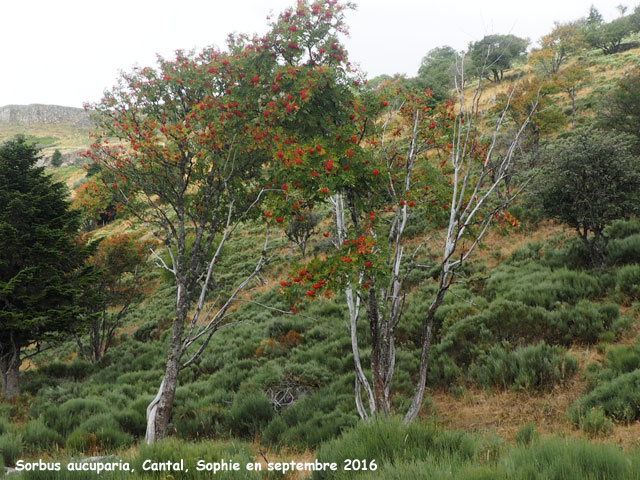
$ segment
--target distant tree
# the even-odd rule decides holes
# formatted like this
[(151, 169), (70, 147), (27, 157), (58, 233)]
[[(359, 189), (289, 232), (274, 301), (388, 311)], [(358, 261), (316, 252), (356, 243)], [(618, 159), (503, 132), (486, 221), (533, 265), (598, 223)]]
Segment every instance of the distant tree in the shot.
[(85, 260), (85, 251), (80, 242), (76, 241), (79, 221), (78, 213), (69, 209), (68, 193), (64, 184), (53, 182), (50, 176), (45, 174), (43, 167), (36, 167), (40, 152), (21, 137), (0, 145), (0, 246), (0, 375), (2, 379), (2, 395), (7, 398), (12, 398), (19, 394), (19, 368), (27, 347), (35, 344), (37, 350), (42, 343), (72, 330), (78, 311), (76, 303), (78, 284), (75, 276)]
[(553, 95), (558, 93), (559, 87), (552, 80), (533, 77), (519, 82), (513, 91), (509, 91), (499, 94), (494, 108), (496, 112), (502, 111), (508, 106), (507, 115), (513, 120), (516, 125), (525, 125), (521, 146), (530, 152), (534, 163), (538, 162), (541, 142), (544, 138), (557, 131), (566, 123), (566, 117), (560, 109)]
[(57, 148), (52, 155), (51, 160), (51, 162), (52, 166), (57, 167), (61, 166), (62, 162), (62, 155), (61, 153)]
[(529, 55), (529, 61), (532, 65), (537, 66), (547, 75), (551, 75), (557, 73), (561, 67), (570, 57), (587, 45), (584, 38), (577, 25), (573, 24), (556, 24), (553, 30), (550, 34), (543, 36), (540, 41), (540, 48)]
[(604, 20), (601, 14), (596, 8), (594, 5), (591, 5), (589, 11), (586, 21), (587, 25), (591, 25), (590, 26), (602, 24)]
[(601, 49), (604, 54), (615, 54), (623, 49), (623, 39), (638, 29), (634, 16), (629, 15), (618, 18), (608, 23), (588, 23), (584, 31), (586, 41), (593, 47)]
[(496, 83), (501, 81), (506, 70), (510, 69), (514, 61), (524, 58), (526, 49), (529, 43), (527, 39), (520, 38), (513, 35), (490, 35), (485, 37), (481, 40), (470, 44), (469, 49), (470, 57), (478, 75), (489, 79)]
[(575, 63), (559, 71), (553, 80), (562, 92), (564, 92), (570, 97), (572, 113), (571, 122), (573, 128), (575, 126), (576, 108), (576, 96), (577, 92), (586, 80), (590, 78), (591, 74), (584, 66), (579, 63)]
[(301, 255), (304, 257), (306, 253), (307, 242), (313, 233), (315, 228), (318, 224), (320, 219), (319, 214), (311, 213), (304, 216), (296, 217), (288, 223), (285, 229), (285, 233), (290, 242), (299, 248)]
[(456, 66), (457, 62), (462, 61), (462, 57), (452, 47), (446, 46), (441, 46), (430, 50), (423, 58), (418, 71), (418, 75), (417, 79), (423, 89), (430, 88), (433, 93), (434, 100), (443, 100), (450, 96), (450, 92), (454, 87), (454, 79), (457, 75)]
[(636, 142), (640, 142), (640, 68), (636, 67), (624, 75), (612, 92), (604, 97), (598, 116), (598, 123), (603, 129), (616, 131), (632, 135), (636, 138)]
[(575, 229), (590, 255), (592, 265), (599, 268), (603, 265), (606, 240), (603, 235), (604, 228), (615, 220), (627, 218), (640, 212), (640, 159), (629, 151), (629, 139), (621, 136), (615, 136), (595, 130), (582, 130), (577, 132), (568, 139), (557, 142), (551, 151), (548, 162), (538, 179), (537, 194), (547, 215), (563, 222)]

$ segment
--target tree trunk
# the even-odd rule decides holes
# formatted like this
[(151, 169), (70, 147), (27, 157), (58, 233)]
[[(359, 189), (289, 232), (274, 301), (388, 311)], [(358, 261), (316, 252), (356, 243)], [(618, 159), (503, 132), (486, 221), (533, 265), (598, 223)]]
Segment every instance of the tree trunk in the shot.
[(376, 411), (386, 415), (390, 415), (392, 410), (390, 390), (391, 379), (395, 365), (395, 353), (393, 345), (393, 334), (390, 328), (390, 320), (380, 322), (380, 317), (378, 309), (375, 288), (370, 288), (368, 298), (368, 303), (367, 310), (369, 319), (372, 348), (370, 363), (371, 369), (374, 399), (376, 407)]
[(417, 416), (422, 406), (426, 385), (429, 357), (431, 345), (433, 324), (434, 317), (445, 295), (448, 285), (445, 280), (444, 286), (441, 279), (441, 285), (427, 312), (423, 325), (422, 344), (419, 374), (415, 392), (410, 406), (405, 416), (405, 422), (410, 424)]
[(19, 381), (19, 369), (20, 365), (19, 356), (19, 352), (15, 351), (11, 354), (7, 354), (0, 359), (0, 366), (2, 381), (2, 396), (7, 399), (13, 399), (20, 394)]
[(147, 408), (147, 428), (145, 437), (147, 444), (152, 444), (166, 436), (168, 432), (168, 427), (171, 417), (175, 393), (178, 385), (178, 376), (181, 366), (180, 362), (183, 352), (183, 344), (182, 346), (184, 327), (189, 303), (185, 297), (183, 288), (178, 287), (178, 298), (174, 323), (168, 349), (168, 353), (164, 376), (156, 396)]

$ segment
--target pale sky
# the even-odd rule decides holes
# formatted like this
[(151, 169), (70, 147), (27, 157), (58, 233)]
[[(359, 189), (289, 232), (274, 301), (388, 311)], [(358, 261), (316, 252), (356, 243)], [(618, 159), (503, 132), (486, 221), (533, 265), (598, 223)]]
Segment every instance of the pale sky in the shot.
[[(0, 62), (0, 105), (39, 103), (81, 107), (83, 102), (98, 102), (104, 90), (115, 85), (119, 70), (130, 71), (133, 66), (154, 66), (157, 53), (169, 59), (176, 49), (197, 49), (210, 45), (224, 47), (226, 35), (231, 32), (265, 33), (267, 29), (266, 17), (271, 10), (275, 13), (295, 4), (293, 0), (0, 0)], [(554, 21), (566, 22), (586, 15), (591, 4), (595, 5), (608, 22), (619, 14), (614, 6), (621, 2), (633, 10), (634, 2), (622, 0), (359, 0), (357, 10), (347, 13), (350, 35), (345, 41), (351, 60), (358, 63), (370, 78), (383, 73), (415, 75), (424, 54), (435, 46), (448, 45), (460, 50), (487, 34), (510, 33), (536, 41), (551, 30)]]

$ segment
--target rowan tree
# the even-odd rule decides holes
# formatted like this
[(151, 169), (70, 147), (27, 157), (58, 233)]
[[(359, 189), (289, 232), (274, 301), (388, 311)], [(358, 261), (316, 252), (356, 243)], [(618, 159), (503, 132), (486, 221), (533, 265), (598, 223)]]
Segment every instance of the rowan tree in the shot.
[[(272, 23), (268, 34), (260, 38), (243, 35), (229, 36), (227, 52), (208, 48), (196, 55), (178, 51), (175, 60), (159, 59), (157, 69), (143, 68), (122, 76), (120, 83), (94, 108), (99, 116), (98, 138), (88, 154), (116, 176), (110, 188), (118, 193), (121, 206), (147, 227), (164, 248), (169, 260), (152, 250), (158, 264), (173, 275), (176, 285), (176, 299), (164, 377), (157, 394), (147, 409), (147, 443), (166, 435), (180, 370), (195, 362), (215, 332), (229, 323), (233, 303), (268, 261), (270, 224), (278, 220), (263, 203), (266, 193), (288, 191), (270, 173), (269, 164), (288, 161), (295, 168), (304, 168), (293, 157), (285, 159), (284, 153), (275, 148), (283, 143), (291, 146), (289, 132), (295, 132), (307, 144), (329, 149), (326, 139), (337, 119), (329, 118), (349, 86), (340, 80), (340, 73), (348, 61), (337, 39), (342, 27), (342, 6), (333, 2), (309, 4), (301, 1), (296, 8), (287, 10)], [(211, 307), (204, 308), (223, 247), (240, 223), (260, 213), (268, 220), (263, 246), (251, 274), (239, 279), (230, 291), (216, 291), (218, 298)]]
[(78, 310), (76, 302), (79, 292), (76, 275), (85, 260), (85, 250), (78, 234), (79, 213), (71, 210), (65, 185), (55, 182), (36, 163), (39, 159), (39, 151), (21, 136), (0, 145), (0, 258), (0, 367), (3, 397), (12, 398), (19, 394), (19, 368), (26, 355), (25, 349), (34, 344), (36, 353), (42, 344), (72, 332)]
[[(512, 200), (510, 195), (495, 196), (513, 167), (514, 144), (501, 157), (496, 150), (496, 135), (483, 141), (477, 124), (480, 93), (473, 97), (471, 110), (458, 109), (452, 99), (432, 107), (431, 91), (427, 90), (419, 94), (403, 90), (398, 82), (388, 82), (373, 92), (366, 90), (351, 100), (350, 128), (356, 131), (332, 157), (325, 156), (324, 148), (297, 152), (319, 167), (311, 170), (311, 176), (319, 180), (307, 190), (294, 174), (288, 181), (302, 187), (296, 194), (294, 206), (307, 205), (306, 198), (314, 196), (314, 205), (322, 201), (331, 205), (334, 226), (321, 234), (332, 241), (334, 249), (324, 255), (296, 268), (288, 278), (281, 280), (282, 293), (289, 298), (294, 312), (300, 299), (343, 294), (349, 311), (349, 330), (354, 361), (356, 406), (361, 418), (392, 413), (391, 385), (395, 369), (396, 344), (394, 330), (401, 320), (408, 289), (406, 277), (418, 267), (438, 270), (437, 291), (423, 320), (423, 337), (415, 342), (421, 358), (412, 403), (405, 415), (407, 421), (413, 420), (420, 410), (424, 393), (434, 317), (458, 270), (480, 241), (494, 217), (501, 217), (503, 208)], [(430, 237), (411, 251), (406, 244), (406, 226), (421, 218), (430, 223), (432, 236), (443, 235), (438, 250), (441, 260), (435, 263), (425, 260), (425, 244), (434, 238)], [(362, 313), (366, 316), (371, 346), (370, 380), (362, 363), (357, 328)], [(280, 197), (285, 212), (291, 211), (288, 194)], [(506, 118), (504, 114), (497, 119), (496, 132)], [(459, 105), (466, 104), (460, 88)]]

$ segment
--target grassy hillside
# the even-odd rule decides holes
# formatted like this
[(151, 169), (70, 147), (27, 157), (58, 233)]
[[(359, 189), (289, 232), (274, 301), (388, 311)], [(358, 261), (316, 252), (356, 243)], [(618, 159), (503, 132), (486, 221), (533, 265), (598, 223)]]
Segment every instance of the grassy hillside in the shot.
[[(174, 314), (175, 287), (149, 258), (139, 273), (146, 295), (126, 315), (109, 352), (95, 364), (79, 358), (76, 338), (60, 342), (21, 365), (22, 394), (15, 402), (0, 400), (0, 465), (14, 466), (19, 459), (61, 462), (62, 472), (25, 472), (11, 478), (89, 478), (87, 473), (65, 473), (65, 463), (73, 458), (109, 454), (129, 463), (136, 473), (102, 472), (105, 478), (201, 478), (205, 473), (196, 471), (196, 460), (240, 462), (242, 469), (218, 475), (224, 478), (404, 479), (433, 478), (575, 479), (592, 478), (640, 478), (640, 451), (636, 450), (640, 433), (640, 220), (617, 221), (605, 231), (609, 239), (603, 269), (592, 269), (574, 232), (520, 203), (511, 212), (523, 221), (516, 231), (492, 230), (465, 269), (468, 279), (452, 287), (436, 317), (426, 399), (417, 422), (408, 427), (396, 418), (360, 422), (353, 396), (355, 378), (344, 294), (337, 293), (330, 299), (304, 300), (292, 314), (279, 286), (291, 265), (302, 264), (331, 247), (321, 236), (311, 241), (304, 259), (283, 235), (275, 244), (276, 257), (233, 306), (232, 326), (218, 330), (200, 359), (181, 372), (168, 439), (152, 447), (144, 446), (146, 408), (162, 380), (170, 327)], [(393, 405), (402, 411), (409, 404), (419, 364), (421, 321), (435, 290), (435, 273), (424, 270), (409, 277), (411, 288), (401, 323), (396, 327), (397, 369), (393, 381)], [(576, 92), (580, 123), (593, 116), (599, 102), (626, 70), (640, 64), (640, 48), (609, 56), (587, 49), (574, 61), (584, 62), (592, 76)], [(246, 222), (222, 253), (217, 289), (231, 289), (233, 279), (250, 272), (261, 246), (262, 224)], [(68, 125), (1, 126), (0, 142), (17, 133), (28, 135), (48, 153), (57, 148), (64, 153), (88, 147), (88, 132)], [(337, 471), (297, 472), (267, 471), (276, 462), (312, 462), (338, 462)], [(490, 85), (483, 96), (486, 109), (519, 77), (527, 80), (534, 74), (523, 64), (500, 84)], [(146, 459), (186, 461), (190, 472), (140, 473)], [(49, 170), (73, 191), (87, 181), (82, 167), (69, 166)], [(93, 232), (97, 238), (124, 232), (144, 232), (144, 227), (121, 217)], [(369, 365), (371, 346), (367, 324), (361, 321), (358, 332), (364, 365)], [(421, 243), (430, 232), (427, 221), (412, 223), (409, 243)], [(553, 97), (567, 119), (571, 114), (569, 98), (561, 92)], [(319, 209), (321, 226), (331, 222), (330, 211)], [(346, 459), (359, 459), (356, 471), (345, 471)], [(260, 473), (246, 471), (249, 461), (263, 466)]]

